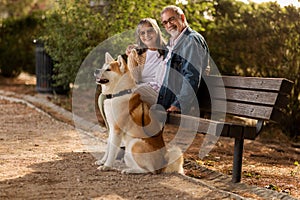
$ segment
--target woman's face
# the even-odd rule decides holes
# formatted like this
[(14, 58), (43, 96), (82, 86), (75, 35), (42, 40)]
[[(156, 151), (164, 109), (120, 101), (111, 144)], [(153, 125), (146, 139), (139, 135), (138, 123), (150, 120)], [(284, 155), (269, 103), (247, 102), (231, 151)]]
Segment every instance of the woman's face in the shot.
[(149, 48), (156, 48), (157, 44), (158, 34), (154, 28), (149, 24), (143, 24), (139, 29), (139, 36), (142, 42)]

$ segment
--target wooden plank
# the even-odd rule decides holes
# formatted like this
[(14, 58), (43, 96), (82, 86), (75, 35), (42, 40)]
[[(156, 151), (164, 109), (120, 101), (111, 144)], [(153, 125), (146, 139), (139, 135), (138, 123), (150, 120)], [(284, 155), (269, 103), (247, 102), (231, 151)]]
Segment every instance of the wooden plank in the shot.
[(225, 91), (226, 95), (224, 97), (224, 89), (220, 88), (215, 88), (215, 89), (211, 94), (210, 98), (214, 100), (225, 100), (244, 103), (250, 104), (261, 105), (267, 105), (274, 106), (280, 108), (285, 108), (289, 101), (289, 98), (284, 94), (279, 94), (275, 92), (256, 91), (250, 90), (246, 90), (230, 88), (226, 88)]
[(209, 134), (217, 136), (227, 136), (228, 134), (229, 128), (229, 124), (222, 122), (206, 119), (190, 116), (178, 114), (175, 114), (171, 113), (173, 114), (168, 114), (167, 121), (168, 124), (173, 124), (190, 131), (195, 131), (196, 129), (198, 133)]
[[(222, 95), (224, 89), (220, 88), (215, 88), (215, 91), (211, 94), (211, 98), (216, 99), (223, 99), (225, 98), (230, 101), (238, 101), (252, 103), (259, 104), (274, 105), (276, 102), (278, 95), (278, 93), (272, 92), (256, 91), (239, 89), (227, 88), (225, 89), (226, 95), (227, 96)], [(221, 90), (220, 92), (218, 91)]]
[(268, 78), (247, 77), (223, 77), (224, 85), (225, 83), (226, 87), (234, 87), (250, 89), (262, 90), (275, 91), (279, 91), (281, 87), (282, 81), (282, 79)]
[(239, 138), (240, 140), (243, 136), (243, 126), (239, 125), (232, 125), (231, 124), (229, 133), (228, 137)]
[(226, 103), (226, 113), (229, 114), (238, 116), (243, 117), (251, 118), (256, 119), (260, 119), (269, 120), (271, 116), (273, 109), (272, 107), (268, 106), (258, 105), (254, 105), (245, 103), (229, 102), (230, 101), (224, 102), (225, 101), (220, 100), (216, 100), (212, 102), (213, 109), (214, 108), (215, 108), (214, 111), (216, 112), (220, 111), (218, 109), (220, 108), (221, 111), (225, 109), (223, 107), (224, 103)]
[(247, 139), (253, 140), (258, 136), (256, 131), (257, 131), (256, 127), (250, 126), (245, 126), (244, 129), (244, 138)]
[(210, 134), (216, 136), (228, 137), (239, 138), (244, 134), (244, 138), (254, 140), (256, 137), (256, 127), (252, 126), (248, 126), (240, 124), (235, 124), (226, 122), (222, 122), (206, 119), (189, 116), (177, 114), (168, 114), (167, 123), (170, 124), (179, 126), (184, 129), (188, 131), (195, 131), (195, 129), (190, 127), (195, 127), (195, 125), (198, 126), (197, 131), (198, 133), (205, 134)]
[(242, 136), (246, 139), (254, 140), (257, 136), (256, 131), (256, 127), (252, 126), (243, 125), (233, 124), (230, 127), (230, 129), (228, 137), (237, 138), (242, 138)]
[(291, 93), (292, 88), (293, 88), (294, 83), (292, 81), (285, 79), (284, 78), (281, 86), (280, 93), (283, 94), (290, 95)]
[(275, 104), (274, 107), (279, 109), (281, 108), (286, 109), (287, 106), (289, 102), (289, 97), (285, 94), (279, 94), (279, 96), (278, 96)]
[(274, 108), (270, 118), (269, 120), (275, 122), (283, 122), (281, 121), (285, 120), (285, 116), (286, 116), (280, 109)]
[(230, 76), (205, 76), (207, 77), (203, 77), (203, 79), (209, 88), (210, 87), (217, 87), (215, 86), (222, 87), (240, 88), (247, 89), (263, 90), (270, 91), (281, 91), (286, 93), (290, 93), (289, 92), (291, 88), (291, 82), (286, 79), (282, 78), (272, 78), (254, 77), (250, 77)]

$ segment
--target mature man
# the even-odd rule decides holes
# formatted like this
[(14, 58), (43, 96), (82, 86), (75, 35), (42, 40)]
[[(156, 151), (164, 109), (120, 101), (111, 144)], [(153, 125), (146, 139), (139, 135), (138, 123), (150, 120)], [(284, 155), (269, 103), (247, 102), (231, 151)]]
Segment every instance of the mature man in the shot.
[(198, 105), (197, 102), (196, 95), (200, 82), (202, 73), (208, 67), (209, 50), (206, 42), (202, 35), (190, 28), (183, 12), (178, 6), (166, 6), (161, 13), (161, 21), (167, 32), (171, 35), (168, 45), (169, 50), (164, 61), (166, 69), (164, 76), (164, 83), (160, 90), (157, 103), (161, 105), (169, 112), (180, 111), (184, 114), (190, 112), (193, 105)]

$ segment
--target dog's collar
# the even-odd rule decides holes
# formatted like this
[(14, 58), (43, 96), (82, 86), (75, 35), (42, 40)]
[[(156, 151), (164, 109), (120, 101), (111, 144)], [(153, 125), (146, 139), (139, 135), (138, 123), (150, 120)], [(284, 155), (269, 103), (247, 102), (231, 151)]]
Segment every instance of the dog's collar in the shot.
[(106, 97), (108, 99), (115, 98), (113, 97), (118, 97), (128, 94), (132, 93), (132, 90), (130, 89), (126, 90), (125, 90), (118, 92), (120, 93), (112, 94), (107, 94)]

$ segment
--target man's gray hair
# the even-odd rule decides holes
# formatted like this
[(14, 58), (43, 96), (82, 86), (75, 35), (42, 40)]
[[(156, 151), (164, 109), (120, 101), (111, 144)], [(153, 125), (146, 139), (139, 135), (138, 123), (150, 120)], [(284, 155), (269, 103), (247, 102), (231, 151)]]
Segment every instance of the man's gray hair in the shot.
[[(161, 15), (167, 11), (172, 11), (178, 15), (179, 16), (183, 15), (185, 16), (185, 15), (183, 11), (180, 7), (174, 5), (170, 5), (165, 7), (164, 8), (161, 12)], [(187, 23), (186, 17), (183, 18), (185, 18), (184, 22), (188, 27), (188, 21)]]

